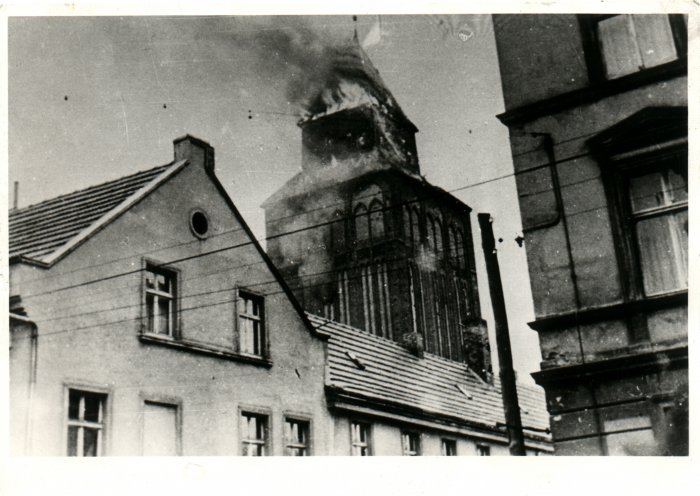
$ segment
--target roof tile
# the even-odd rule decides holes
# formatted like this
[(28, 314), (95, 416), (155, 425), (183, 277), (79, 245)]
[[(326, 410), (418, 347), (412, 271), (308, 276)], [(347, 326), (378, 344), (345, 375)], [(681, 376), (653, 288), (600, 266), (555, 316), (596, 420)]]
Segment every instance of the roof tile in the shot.
[[(459, 419), (469, 424), (481, 424), (489, 428), (495, 428), (496, 424), (503, 424), (505, 420), (499, 380), (495, 380), (493, 385), (485, 383), (464, 364), (426, 353), (423, 358), (418, 358), (393, 341), (373, 335), (350, 326), (327, 320), (317, 316), (309, 315), (311, 323), (330, 335), (328, 355), (329, 374), (326, 385), (354, 396), (420, 408), (425, 412), (453, 419)], [(517, 384), (523, 426), (541, 430), (547, 429), (549, 425), (542, 388), (521, 384)], [(357, 367), (356, 360), (363, 364), (364, 368)]]
[(9, 218), (9, 251), (10, 257), (21, 255), (42, 260), (55, 252), (111, 210), (116, 207), (167, 169), (171, 164), (166, 164), (117, 179), (41, 202), (21, 209), (10, 211)]

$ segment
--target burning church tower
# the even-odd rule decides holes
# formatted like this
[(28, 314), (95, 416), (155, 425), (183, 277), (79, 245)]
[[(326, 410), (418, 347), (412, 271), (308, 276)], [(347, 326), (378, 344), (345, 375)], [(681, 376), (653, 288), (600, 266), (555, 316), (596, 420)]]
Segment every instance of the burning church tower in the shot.
[(308, 105), (299, 125), (302, 131), (302, 169), (265, 202), (268, 252), (307, 311), (401, 343), (419, 356), (425, 351), (467, 364), (484, 378), (491, 372), (487, 332), (480, 313), (470, 219), (471, 209), (446, 191), (430, 184), (421, 176), (415, 140), (416, 127), (402, 111), (356, 39), (333, 49), (327, 84)]

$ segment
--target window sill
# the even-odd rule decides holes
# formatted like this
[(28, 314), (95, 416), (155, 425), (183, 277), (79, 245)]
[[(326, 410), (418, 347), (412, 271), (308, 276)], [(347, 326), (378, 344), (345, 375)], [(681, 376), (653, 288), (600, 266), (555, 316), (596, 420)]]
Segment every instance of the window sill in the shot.
[(688, 306), (688, 290), (684, 289), (668, 293), (644, 297), (638, 300), (601, 305), (568, 312), (537, 317), (536, 320), (528, 323), (529, 327), (536, 331), (554, 331), (562, 329), (568, 326), (594, 323), (600, 321), (624, 318), (635, 312), (648, 312), (671, 307)]
[(505, 125), (512, 126), (524, 123), (546, 115), (560, 112), (570, 108), (598, 100), (647, 85), (687, 75), (687, 58), (685, 57), (654, 67), (613, 79), (602, 79), (591, 82), (589, 86), (544, 98), (540, 101), (530, 102), (507, 110), (496, 117)]
[(222, 359), (242, 362), (266, 367), (268, 368), (272, 366), (272, 361), (268, 358), (257, 356), (237, 353), (232, 350), (203, 343), (190, 340), (177, 339), (167, 336), (145, 333), (139, 333), (139, 340), (145, 343), (159, 345), (190, 352), (197, 353)]

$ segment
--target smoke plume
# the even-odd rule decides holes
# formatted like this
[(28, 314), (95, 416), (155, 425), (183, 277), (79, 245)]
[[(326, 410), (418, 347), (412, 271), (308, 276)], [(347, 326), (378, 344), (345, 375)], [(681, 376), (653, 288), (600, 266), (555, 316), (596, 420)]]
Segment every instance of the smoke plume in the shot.
[(257, 70), (266, 77), (283, 80), (286, 85), (286, 97), (291, 104), (297, 105), (303, 115), (315, 99), (328, 87), (336, 81), (333, 65), (333, 52), (340, 44), (340, 40), (334, 39), (328, 34), (313, 29), (305, 23), (303, 19), (292, 17), (274, 17), (264, 22), (258, 22), (250, 29), (228, 32), (227, 37), (239, 47), (249, 50), (256, 55)]

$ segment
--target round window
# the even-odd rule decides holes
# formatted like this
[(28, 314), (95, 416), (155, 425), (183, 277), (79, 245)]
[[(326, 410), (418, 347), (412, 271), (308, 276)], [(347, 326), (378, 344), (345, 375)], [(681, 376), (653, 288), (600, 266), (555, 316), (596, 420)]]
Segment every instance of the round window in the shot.
[(209, 220), (207, 216), (204, 212), (198, 210), (192, 213), (190, 219), (190, 226), (192, 231), (198, 238), (202, 239), (208, 237), (209, 227)]

